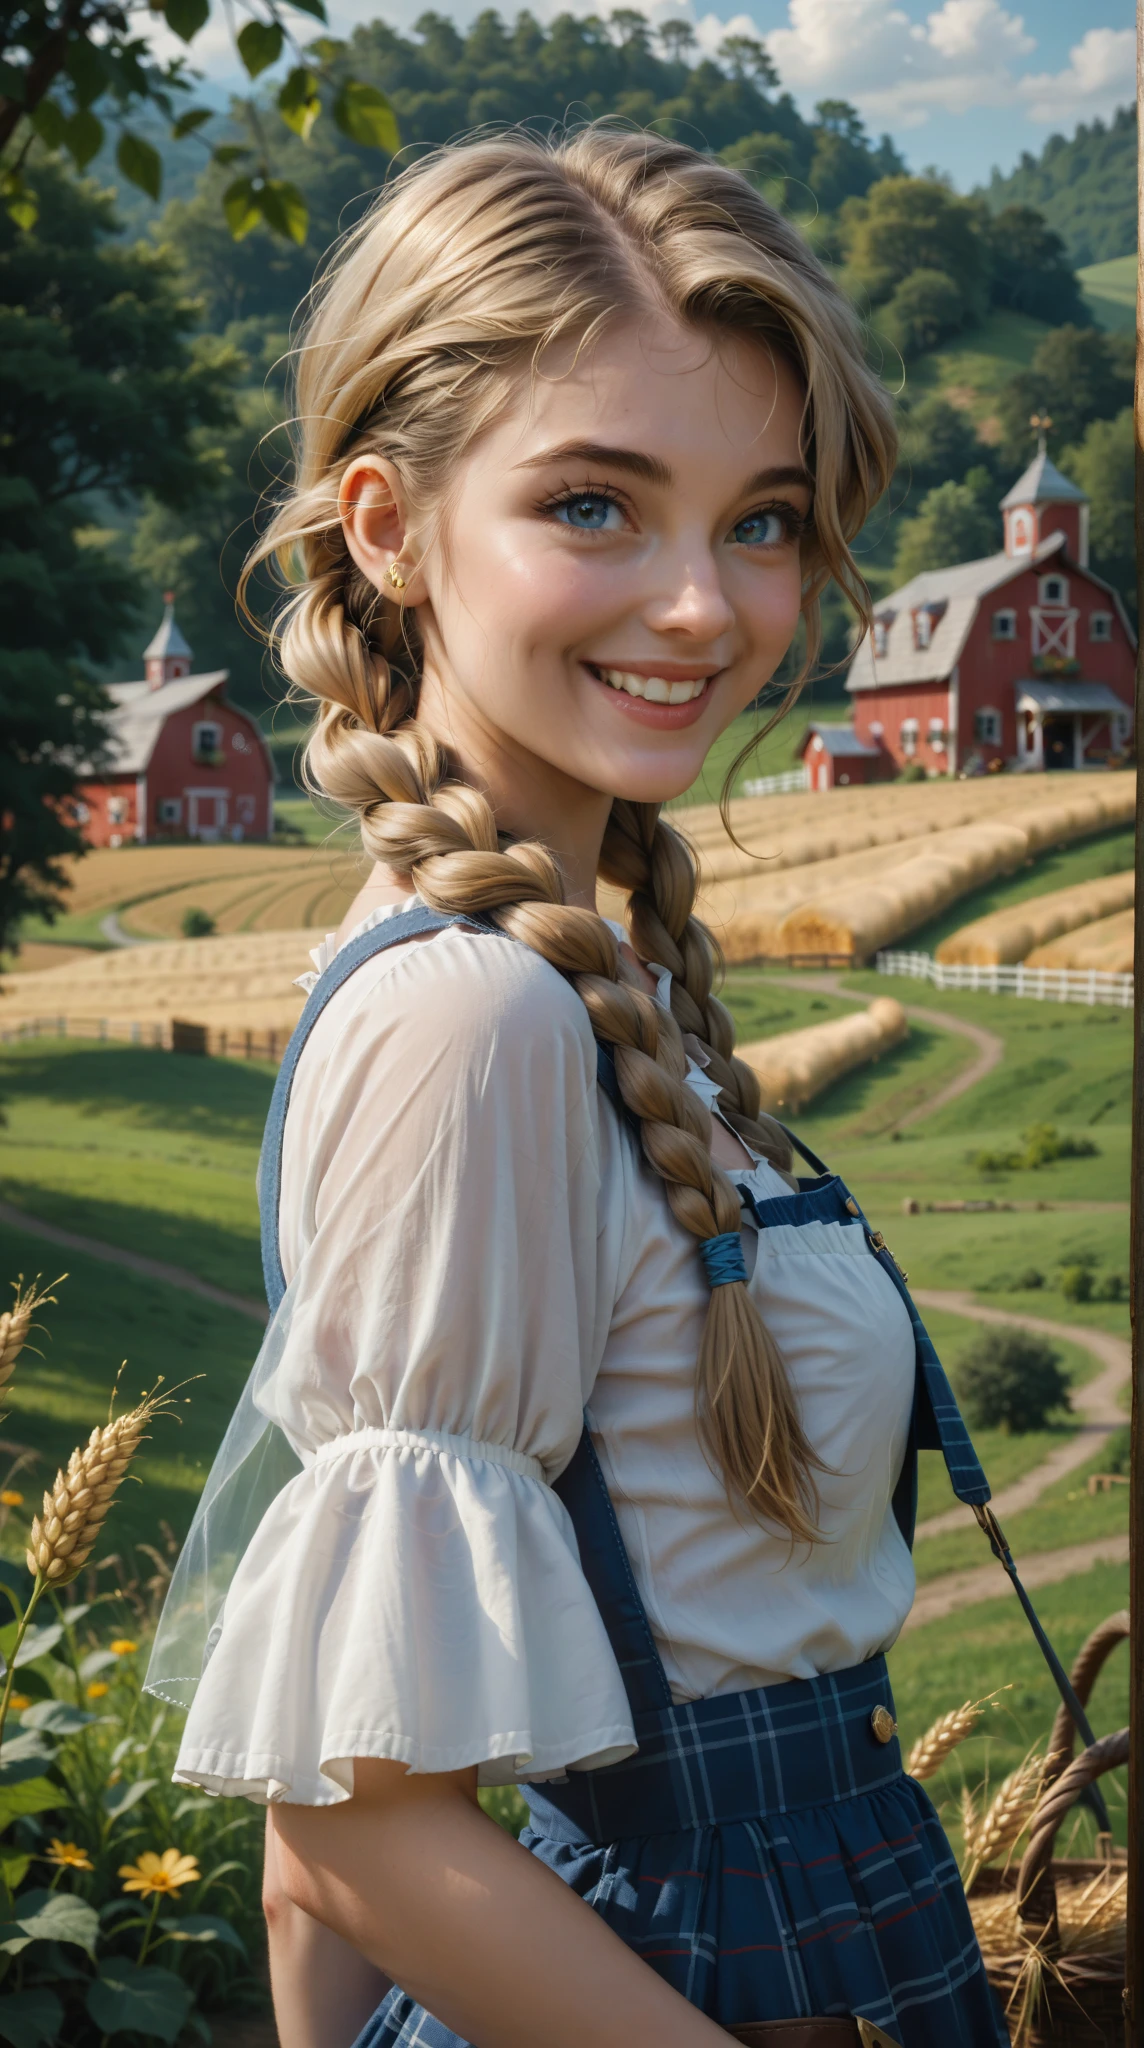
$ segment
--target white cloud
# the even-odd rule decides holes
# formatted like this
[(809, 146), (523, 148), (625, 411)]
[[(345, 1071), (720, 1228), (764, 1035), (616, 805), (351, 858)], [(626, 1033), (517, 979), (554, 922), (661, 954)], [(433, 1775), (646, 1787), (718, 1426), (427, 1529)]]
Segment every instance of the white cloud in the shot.
[(788, 27), (770, 32), (766, 41), (784, 82), (804, 97), (844, 96), (854, 102), (869, 122), (899, 128), (921, 125), (933, 111), (964, 113), (972, 107), (1011, 104), (1014, 90), (1011, 64), (1036, 48), (1021, 16), (1011, 13), (995, 0), (948, 0), (918, 24), (890, 0), (789, 0)]
[(1028, 75), (1020, 80), (1019, 91), (1029, 119), (1039, 123), (1066, 123), (1110, 114), (1116, 107), (1132, 100), (1135, 94), (1135, 32), (1130, 28), (1117, 30), (1103, 27), (1088, 29), (1081, 42), (1071, 49), (1067, 67), (1057, 74)]

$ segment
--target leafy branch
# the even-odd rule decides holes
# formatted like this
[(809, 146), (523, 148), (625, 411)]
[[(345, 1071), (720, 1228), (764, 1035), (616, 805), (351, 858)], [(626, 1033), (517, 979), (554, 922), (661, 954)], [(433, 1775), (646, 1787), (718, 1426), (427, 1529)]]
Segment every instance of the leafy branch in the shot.
[[(209, 140), (202, 132), (214, 111), (201, 105), (179, 109), (178, 96), (191, 94), (194, 77), (182, 55), (160, 64), (148, 41), (157, 17), (188, 47), (210, 18), (213, 0), (165, 0), (149, 9), (145, 33), (132, 32), (130, 0), (27, 0), (6, 13), (0, 56), (0, 199), (19, 228), (30, 229), (38, 217), (37, 201), (24, 169), (34, 139), (53, 155), (66, 154), (82, 172), (104, 146), (109, 120), (117, 127), (116, 162), (122, 176), (157, 201), (162, 188), (162, 160), (156, 147), (128, 123), (133, 109), (155, 109), (169, 122), (172, 141), (196, 140), (216, 165), (243, 167), (223, 192), (222, 206), (230, 233), (239, 240), (262, 220), (273, 233), (300, 244), (308, 231), (308, 209), (298, 186), (275, 174), (272, 152), (256, 107), (248, 108), (255, 146)], [(393, 155), (400, 143), (391, 103), (378, 88), (344, 73), (345, 42), (326, 36), (303, 46), (291, 21), (299, 13), (326, 23), (325, 0), (238, 0), (239, 26), (234, 0), (220, 0), (237, 57), (252, 81), (289, 55), (292, 64), (273, 101), (279, 118), (305, 143), (324, 111), (349, 141)]]

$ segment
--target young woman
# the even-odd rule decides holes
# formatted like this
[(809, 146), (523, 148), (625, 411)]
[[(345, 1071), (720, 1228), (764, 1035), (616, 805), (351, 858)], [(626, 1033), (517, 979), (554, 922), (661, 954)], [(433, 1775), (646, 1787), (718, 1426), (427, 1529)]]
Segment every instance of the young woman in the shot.
[[(513, 135), (434, 154), (401, 175), (336, 256), (298, 349), (296, 478), (263, 543), (291, 586), (276, 631), (283, 670), (318, 707), (307, 759), (315, 785), (357, 817), (373, 870), (320, 968), (279, 1082), (261, 1168), (271, 1332), (170, 1606), (152, 1683), (189, 1697), (180, 1628), (211, 1626), (177, 1771), (185, 1782), (268, 1801), (267, 1898), (276, 2007), (284, 2048), (458, 2048), (711, 2048), (737, 2027), (761, 2043), (971, 2048), (1004, 2041), (950, 1852), (926, 1797), (902, 1772), (884, 1659), (910, 1606), (915, 1445), (943, 1437), (965, 1498), (987, 1494), (894, 1266), (837, 1179), (795, 1179), (790, 1138), (766, 1116), (713, 987), (714, 945), (692, 914), (696, 866), (660, 807), (693, 783), (712, 744), (776, 671), (802, 620), (813, 659), (821, 588), (832, 575), (866, 616), (850, 543), (893, 468), (892, 418), (843, 299), (795, 232), (736, 174), (672, 142), (590, 127), (559, 146)], [(480, 1810), (478, 1785), (523, 1786), (532, 1824), (517, 1844)], [(624, 926), (597, 914), (600, 879), (626, 892)]]

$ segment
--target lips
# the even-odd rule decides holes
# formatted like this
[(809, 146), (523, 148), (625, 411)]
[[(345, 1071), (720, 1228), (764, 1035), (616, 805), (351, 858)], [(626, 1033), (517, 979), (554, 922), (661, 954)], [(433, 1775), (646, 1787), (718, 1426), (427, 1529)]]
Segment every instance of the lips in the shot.
[(592, 664), (593, 672), (613, 689), (653, 703), (673, 705), (687, 704), (703, 694), (711, 680), (709, 676), (686, 680), (671, 680), (656, 676), (637, 675), (631, 672)]

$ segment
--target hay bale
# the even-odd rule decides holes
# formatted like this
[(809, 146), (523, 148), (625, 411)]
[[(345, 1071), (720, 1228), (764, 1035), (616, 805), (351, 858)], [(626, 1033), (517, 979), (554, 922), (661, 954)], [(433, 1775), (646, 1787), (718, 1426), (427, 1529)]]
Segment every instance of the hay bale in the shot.
[(36, 1018), (105, 1019), (112, 1036), (117, 1025), (167, 1023), (176, 1017), (219, 1028), (260, 1031), (292, 1029), (304, 1001), (303, 992), (292, 985), (295, 977), (311, 968), (309, 952), (318, 935), (313, 931), (243, 933), (194, 941), (148, 944), (88, 956), (86, 961), (43, 972), (6, 976), (0, 984), (0, 1028)]
[(1134, 901), (1134, 873), (1132, 869), (1051, 892), (978, 919), (943, 941), (937, 950), (938, 961), (954, 964), (1011, 964), (1029, 959), (1033, 953), (1055, 939), (1132, 908)]
[(752, 1067), (760, 1082), (763, 1107), (769, 1111), (795, 1113), (850, 1071), (875, 1059), (902, 1040), (908, 1033), (906, 1013), (895, 999), (879, 997), (866, 1008), (851, 1015), (740, 1047), (738, 1055)]
[(1131, 973), (1134, 963), (1135, 911), (1128, 909), (1094, 921), (1031, 951), (1026, 959), (1026, 966)]

